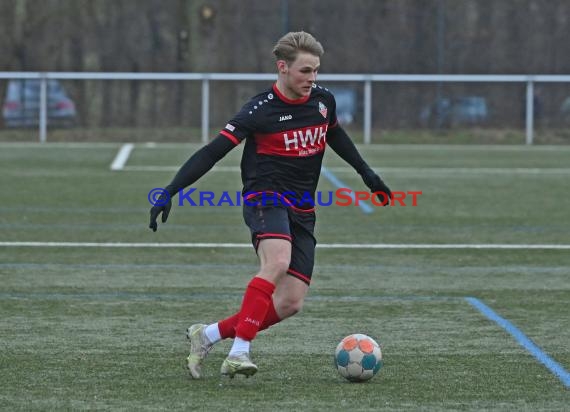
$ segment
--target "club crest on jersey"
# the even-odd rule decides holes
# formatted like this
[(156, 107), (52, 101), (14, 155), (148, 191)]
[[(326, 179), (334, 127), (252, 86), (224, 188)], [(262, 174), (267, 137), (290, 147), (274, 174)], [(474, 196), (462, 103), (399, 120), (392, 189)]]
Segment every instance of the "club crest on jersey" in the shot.
[(326, 106), (321, 102), (319, 102), (319, 111), (321, 115), (325, 118), (327, 117), (327, 114), (328, 110)]

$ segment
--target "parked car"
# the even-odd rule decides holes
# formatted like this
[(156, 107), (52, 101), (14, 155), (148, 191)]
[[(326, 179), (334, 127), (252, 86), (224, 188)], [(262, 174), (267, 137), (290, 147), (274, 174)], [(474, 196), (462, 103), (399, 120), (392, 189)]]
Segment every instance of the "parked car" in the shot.
[[(3, 106), (3, 114), (4, 124), (8, 127), (30, 127), (39, 125), (40, 99), (40, 79), (17, 79), (19, 80), (9, 80), (7, 89), (6, 96)], [(67, 95), (64, 89), (57, 80), (51, 79), (47, 81), (47, 122), (49, 126), (54, 126), (67, 127), (75, 124), (77, 115), (75, 104)]]
[(485, 122), (488, 118), (488, 109), (486, 99), (478, 96), (465, 96), (456, 98), (441, 98), (430, 105), (422, 109), (420, 113), (420, 119), (421, 123), (428, 126), (445, 127), (461, 125), (476, 125)]

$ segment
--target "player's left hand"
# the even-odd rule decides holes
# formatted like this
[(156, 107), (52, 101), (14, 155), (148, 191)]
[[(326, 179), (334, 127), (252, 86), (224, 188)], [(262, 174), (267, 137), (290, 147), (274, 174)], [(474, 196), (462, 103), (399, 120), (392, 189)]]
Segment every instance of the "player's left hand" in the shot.
[(390, 200), (392, 197), (392, 192), (382, 179), (375, 173), (371, 170), (369, 170), (362, 175), (363, 180), (366, 185), (371, 191), (373, 193), (380, 192), (382, 193), (378, 193), (378, 197), (381, 203), (385, 206), (390, 205)]
[(150, 221), (149, 228), (156, 232), (158, 227), (157, 220), (158, 216), (162, 213), (162, 223), (165, 223), (167, 221), (171, 208), (172, 204), (169, 196), (163, 193), (160, 198), (156, 202), (154, 206), (150, 210)]

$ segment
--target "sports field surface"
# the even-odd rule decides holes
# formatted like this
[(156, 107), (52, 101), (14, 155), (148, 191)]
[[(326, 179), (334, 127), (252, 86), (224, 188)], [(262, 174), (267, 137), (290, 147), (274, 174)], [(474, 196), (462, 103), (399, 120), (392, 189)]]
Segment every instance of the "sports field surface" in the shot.
[[(189, 144), (35, 143), (0, 143), (0, 410), (136, 410), (273, 411), (458, 410), (569, 411), (570, 400), (570, 146), (496, 146), (382, 145), (358, 147), (394, 191), (421, 191), (415, 207), (407, 197), (405, 204), (391, 207), (323, 206), (317, 211), (317, 260), (309, 297), (301, 314), (259, 334), (251, 354), (260, 371), (250, 379), (221, 379), (218, 371), (231, 342), (220, 343), (206, 359), (204, 380), (192, 381), (183, 365), (188, 349), (184, 331), (193, 323), (215, 321), (238, 310), (245, 285), (258, 267), (239, 206), (174, 206), (168, 222), (153, 233), (148, 228), (149, 190), (166, 185), (178, 168), (198, 146)], [(349, 333), (365, 333), (376, 339), (383, 348), (384, 368), (368, 383), (354, 384), (343, 380), (333, 367), (333, 353), (338, 342)], [(223, 193), (240, 191), (239, 147), (193, 187), (216, 194), (215, 203)], [(324, 193), (343, 187), (364, 191), (362, 180), (332, 152), (327, 153), (319, 187)]]

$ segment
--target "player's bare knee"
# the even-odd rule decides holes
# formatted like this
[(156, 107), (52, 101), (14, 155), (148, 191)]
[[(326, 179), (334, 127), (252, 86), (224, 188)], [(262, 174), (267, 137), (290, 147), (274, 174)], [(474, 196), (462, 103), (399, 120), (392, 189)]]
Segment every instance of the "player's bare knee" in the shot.
[(290, 263), (290, 258), (284, 256), (282, 257), (277, 257), (265, 263), (262, 268), (262, 272), (272, 275), (276, 277), (280, 277), (284, 275), (287, 271), (289, 267)]
[(279, 306), (278, 311), (282, 316), (286, 317), (290, 317), (298, 313), (302, 310), (304, 301), (301, 299), (289, 298), (285, 298), (280, 302)]
[(302, 300), (299, 300), (291, 301), (290, 306), (289, 304), (289, 309), (292, 315), (299, 313), (303, 308), (304, 300), (300, 299)]

